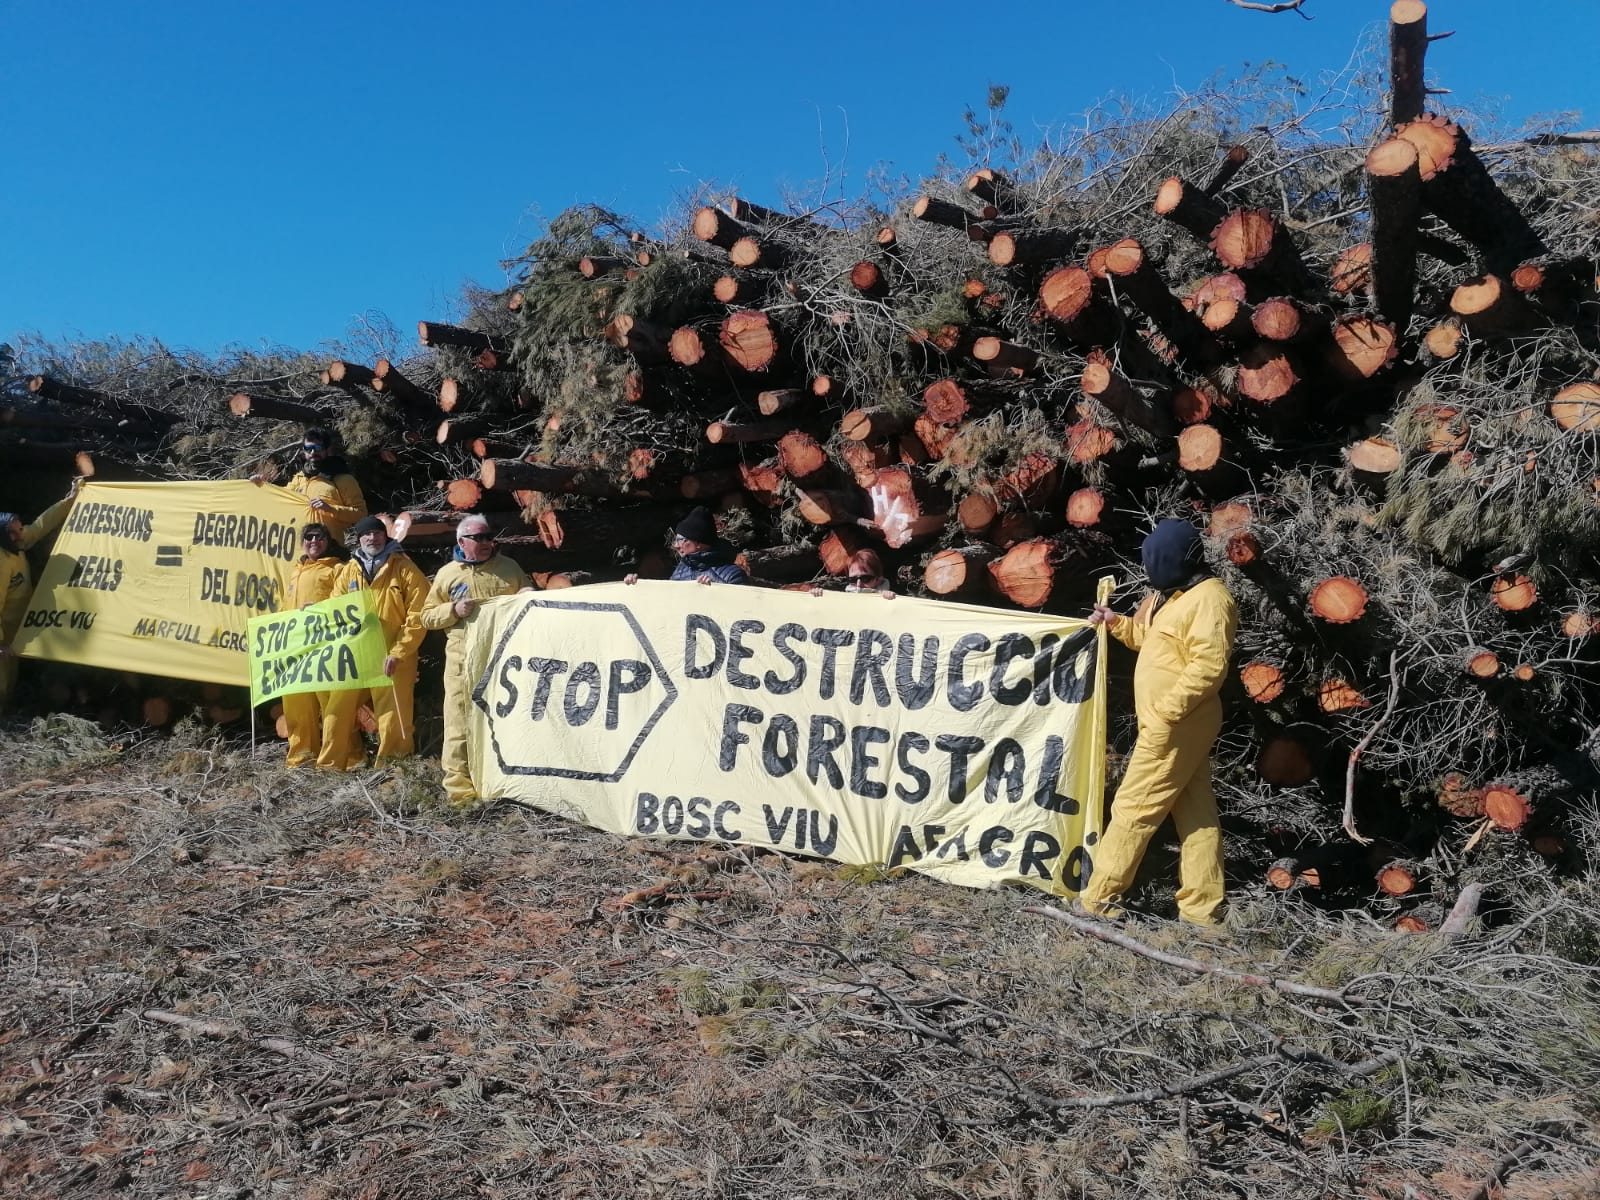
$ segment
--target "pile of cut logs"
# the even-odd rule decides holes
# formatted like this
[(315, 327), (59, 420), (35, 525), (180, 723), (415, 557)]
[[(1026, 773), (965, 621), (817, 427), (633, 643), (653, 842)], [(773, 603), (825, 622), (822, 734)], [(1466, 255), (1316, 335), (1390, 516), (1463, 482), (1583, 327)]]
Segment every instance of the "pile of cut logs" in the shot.
[[(670, 570), (665, 531), (690, 504), (711, 505), (754, 579), (772, 586), (836, 586), (855, 550), (877, 549), (906, 592), (965, 601), (1082, 613), (1102, 571), (1137, 580), (1137, 543), (1156, 517), (1184, 515), (1205, 529), (1213, 563), (1241, 600), (1243, 619), (1218, 776), (1228, 822), (1273, 889), (1341, 888), (1388, 897), (1401, 928), (1429, 927), (1436, 897), (1475, 877), (1575, 861), (1570, 802), (1593, 788), (1600, 705), (1600, 366), (1592, 215), (1568, 200), (1600, 182), (1593, 135), (1548, 136), (1480, 152), (1457, 120), (1425, 109), (1426, 5), (1399, 0), (1391, 8), (1389, 121), (1366, 143), (1306, 147), (1283, 130), (1205, 139), (1157, 124), (1121, 166), (1079, 181), (1043, 167), (1024, 177), (983, 166), (908, 198), (898, 213), (781, 212), (738, 198), (698, 208), (677, 232), (647, 238), (596, 209), (530, 249), (517, 285), (458, 324), (420, 322), (425, 357), (330, 364), (297, 394), (239, 392), (226, 401), (233, 419), (348, 424), (352, 411), (378, 415), (387, 433), (362, 447), (377, 503), (413, 512), (409, 546), (446, 547), (462, 513), (483, 513), (545, 588)], [(158, 426), (169, 414), (116, 401), (91, 419)], [(40, 378), (35, 392), (77, 406), (82, 389)]]

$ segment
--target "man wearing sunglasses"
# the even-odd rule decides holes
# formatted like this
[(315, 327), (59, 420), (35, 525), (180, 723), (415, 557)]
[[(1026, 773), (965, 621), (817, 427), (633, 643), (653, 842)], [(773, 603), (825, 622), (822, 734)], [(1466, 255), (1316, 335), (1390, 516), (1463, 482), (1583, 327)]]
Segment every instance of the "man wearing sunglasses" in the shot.
[(465, 631), (483, 601), (533, 587), (527, 575), (515, 562), (497, 552), (495, 540), (485, 517), (474, 515), (461, 520), (453, 561), (442, 567), (435, 577), (420, 616), (423, 629), (448, 630), (445, 667), (444, 734), (441, 758), (444, 791), (452, 807), (471, 808), (479, 801), (468, 767), (467, 734), (472, 683), (464, 667)]
[[(296, 563), (285, 593), (284, 611), (301, 608), (328, 598), (333, 592), (335, 580), (343, 564), (338, 548), (332, 543), (326, 525), (310, 522), (302, 530), (302, 554)], [(314, 765), (321, 750), (324, 711), (330, 692), (286, 694), (281, 701), (288, 734), (286, 767), (295, 768)]]
[[(419, 617), (429, 586), (426, 576), (403, 551), (399, 542), (391, 540), (383, 520), (367, 515), (355, 523), (356, 547), (334, 582), (334, 594), (369, 590), (388, 649), (382, 669), (393, 685), (371, 689), (370, 700), (378, 729), (377, 764), (381, 765), (414, 753), (413, 703), (420, 647), (424, 632)], [(352, 769), (361, 765), (364, 756), (355, 727), (357, 710), (364, 691), (353, 689), (329, 693), (323, 750), (318, 764), (327, 769)], [(354, 749), (341, 758), (334, 747)]]
[[(368, 509), (361, 487), (351, 474), (343, 456), (332, 452), (333, 438), (330, 430), (318, 426), (305, 429), (302, 441), (302, 468), (285, 486), (289, 490), (306, 496), (312, 520), (325, 525), (333, 542), (342, 546), (346, 530), (358, 520), (367, 515)], [(264, 473), (251, 476), (252, 482), (261, 483), (269, 481)]]

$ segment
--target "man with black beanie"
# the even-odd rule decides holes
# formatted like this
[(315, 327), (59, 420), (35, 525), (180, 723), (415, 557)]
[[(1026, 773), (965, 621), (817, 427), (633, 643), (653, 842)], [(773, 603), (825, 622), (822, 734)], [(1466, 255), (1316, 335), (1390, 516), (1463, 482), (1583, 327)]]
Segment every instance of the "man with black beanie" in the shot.
[(1184, 921), (1214, 925), (1224, 897), (1222, 846), (1209, 754), (1223, 721), (1219, 692), (1229, 665), (1237, 620), (1236, 604), (1224, 584), (1207, 570), (1200, 535), (1187, 521), (1160, 521), (1141, 546), (1141, 561), (1154, 590), (1131, 619), (1098, 604), (1088, 618), (1091, 624), (1105, 624), (1112, 635), (1139, 654), (1133, 683), (1139, 735), (1112, 805), (1110, 824), (1094, 852), (1092, 870), (1080, 901), (1094, 915), (1116, 915), (1115, 901), (1130, 888), (1147, 846), (1165, 818), (1171, 815), (1180, 841), (1178, 908)]

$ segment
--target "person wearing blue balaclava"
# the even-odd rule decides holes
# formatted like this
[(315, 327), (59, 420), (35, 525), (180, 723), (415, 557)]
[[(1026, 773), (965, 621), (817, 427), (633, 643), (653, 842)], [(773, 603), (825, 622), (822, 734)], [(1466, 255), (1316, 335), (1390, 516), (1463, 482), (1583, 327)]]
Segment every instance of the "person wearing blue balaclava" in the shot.
[(1180, 841), (1178, 908), (1183, 920), (1214, 925), (1224, 897), (1222, 849), (1217, 806), (1211, 783), (1210, 751), (1222, 724), (1220, 689), (1227, 671), (1237, 622), (1236, 604), (1224, 584), (1207, 570), (1200, 534), (1187, 521), (1161, 520), (1141, 546), (1141, 562), (1155, 590), (1131, 619), (1097, 604), (1088, 621), (1106, 625), (1110, 633), (1139, 654), (1133, 684), (1139, 735), (1113, 802), (1109, 826), (1094, 852), (1091, 872), (1080, 902), (1093, 915), (1116, 915), (1116, 901), (1129, 889), (1151, 839), (1170, 814)]

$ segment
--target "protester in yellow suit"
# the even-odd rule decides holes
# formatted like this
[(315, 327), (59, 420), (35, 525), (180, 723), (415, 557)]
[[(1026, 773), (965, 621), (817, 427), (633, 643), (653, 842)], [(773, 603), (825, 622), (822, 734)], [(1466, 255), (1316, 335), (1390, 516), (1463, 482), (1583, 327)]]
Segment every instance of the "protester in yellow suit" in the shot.
[(466, 630), (474, 618), (478, 605), (485, 600), (531, 588), (527, 574), (514, 562), (497, 552), (486, 518), (471, 515), (458, 526), (455, 558), (436, 574), (420, 619), (425, 629), (448, 629), (445, 670), (444, 737), (441, 758), (444, 791), (452, 806), (470, 808), (479, 801), (468, 770), (467, 730), (472, 682), (467, 676), (464, 660)]
[[(306, 524), (302, 532), (302, 555), (296, 563), (285, 594), (284, 610), (297, 609), (327, 599), (334, 589), (335, 581), (344, 562), (331, 542), (327, 528), (321, 523)], [(323, 714), (328, 693), (324, 692), (290, 693), (282, 698), (283, 713), (288, 730), (287, 768), (307, 767), (316, 762), (322, 745)]]
[[(302, 469), (285, 484), (287, 489), (308, 497), (309, 519), (325, 524), (335, 544), (343, 545), (346, 531), (358, 520), (367, 515), (368, 509), (361, 487), (351, 474), (343, 457), (332, 452), (333, 438), (330, 430), (311, 426), (305, 430), (302, 441)], [(265, 474), (251, 476), (254, 483), (268, 482)]]
[(1115, 901), (1130, 888), (1149, 842), (1167, 816), (1172, 817), (1180, 843), (1178, 906), (1182, 919), (1197, 924), (1214, 924), (1224, 897), (1222, 844), (1209, 755), (1223, 722), (1219, 691), (1227, 672), (1237, 623), (1236, 604), (1224, 584), (1207, 571), (1200, 536), (1186, 521), (1160, 521), (1140, 548), (1144, 568), (1156, 592), (1132, 619), (1097, 604), (1088, 621), (1107, 625), (1110, 633), (1139, 654), (1133, 684), (1139, 735), (1112, 805), (1110, 824), (1094, 852), (1091, 876), (1080, 898), (1083, 908), (1094, 915), (1117, 916)]
[[(393, 687), (372, 688), (370, 696), (379, 736), (377, 760), (380, 764), (413, 754), (414, 741), (413, 704), (418, 655), (424, 632), (419, 619), (430, 586), (425, 575), (390, 537), (381, 519), (366, 515), (351, 528), (358, 542), (334, 583), (334, 594), (369, 589), (389, 649), (383, 665), (384, 674), (393, 680)], [(322, 753), (318, 765), (327, 769), (351, 769), (362, 764), (362, 752), (348, 750), (355, 744), (356, 711), (366, 692), (358, 688), (327, 693)], [(343, 756), (334, 748), (345, 747)]]
[(24, 525), (19, 515), (0, 511), (0, 714), (7, 710), (17, 677), (19, 661), (10, 644), (20, 631), (33, 591), (31, 569), (25, 552), (57, 529), (64, 522), (82, 481), (75, 478), (67, 497), (48, 508), (31, 524)]

